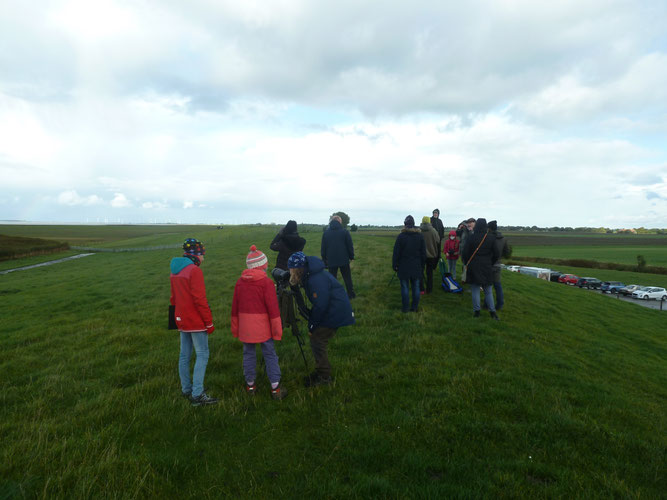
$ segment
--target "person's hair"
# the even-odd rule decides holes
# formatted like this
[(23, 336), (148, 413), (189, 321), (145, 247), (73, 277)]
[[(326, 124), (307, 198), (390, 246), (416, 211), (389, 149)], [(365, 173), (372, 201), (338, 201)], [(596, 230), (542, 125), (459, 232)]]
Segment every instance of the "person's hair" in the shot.
[(289, 281), (291, 286), (297, 286), (301, 281), (304, 273), (304, 269), (303, 267), (301, 268), (291, 268), (290, 271), (290, 277)]

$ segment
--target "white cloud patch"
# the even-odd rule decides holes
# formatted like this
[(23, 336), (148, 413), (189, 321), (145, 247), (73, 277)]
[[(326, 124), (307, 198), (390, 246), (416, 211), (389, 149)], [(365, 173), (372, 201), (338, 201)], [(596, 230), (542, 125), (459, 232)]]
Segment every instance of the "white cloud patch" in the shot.
[(116, 208), (126, 208), (132, 206), (132, 204), (123, 193), (114, 193), (114, 197), (110, 203), (111, 207)]
[(191, 201), (184, 201), (183, 204), (183, 209), (191, 209), (194, 207), (194, 203)]
[(58, 195), (57, 200), (58, 204), (62, 205), (71, 206), (87, 206), (98, 205), (103, 203), (102, 199), (96, 195), (80, 196), (76, 190), (70, 190), (62, 192)]

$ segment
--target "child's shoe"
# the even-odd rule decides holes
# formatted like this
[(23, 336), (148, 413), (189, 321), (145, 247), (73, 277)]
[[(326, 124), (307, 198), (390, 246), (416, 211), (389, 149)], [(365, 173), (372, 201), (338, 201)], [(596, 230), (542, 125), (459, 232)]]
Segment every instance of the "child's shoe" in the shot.
[(248, 385), (246, 382), (245, 390), (247, 395), (254, 396), (256, 393), (256, 385), (254, 382), (252, 385)]
[(277, 387), (271, 389), (271, 394), (272, 398), (277, 400), (281, 400), (287, 396), (288, 394), (287, 389), (286, 389), (279, 384)]

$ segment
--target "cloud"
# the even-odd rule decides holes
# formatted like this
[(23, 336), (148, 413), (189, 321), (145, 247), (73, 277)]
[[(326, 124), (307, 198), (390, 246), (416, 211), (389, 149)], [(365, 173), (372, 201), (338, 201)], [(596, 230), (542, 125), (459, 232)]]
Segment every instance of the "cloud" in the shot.
[(62, 192), (58, 195), (57, 200), (58, 204), (62, 205), (71, 206), (87, 206), (98, 205), (103, 203), (102, 199), (96, 195), (83, 196), (83, 197), (78, 194), (76, 190), (70, 190)]
[(151, 209), (162, 210), (167, 209), (169, 205), (167, 203), (161, 202), (152, 202), (148, 201), (150, 202), (144, 202), (141, 204), (142, 208), (147, 209)]
[(191, 209), (194, 207), (194, 203), (191, 201), (184, 201), (183, 204), (183, 209)]
[(123, 193), (115, 193), (113, 199), (110, 203), (111, 207), (116, 208), (124, 208), (132, 206), (132, 204), (131, 203)]

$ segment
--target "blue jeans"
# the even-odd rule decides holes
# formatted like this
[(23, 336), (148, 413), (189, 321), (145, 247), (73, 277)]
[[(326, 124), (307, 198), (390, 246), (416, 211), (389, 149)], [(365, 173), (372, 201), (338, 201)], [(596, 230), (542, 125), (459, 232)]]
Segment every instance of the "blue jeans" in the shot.
[[(273, 339), (270, 339), (260, 344), (268, 378), (271, 383), (275, 383), (280, 382), (281, 374), (278, 361), (278, 357), (276, 353)], [(256, 343), (243, 343), (243, 370), (245, 379), (247, 383), (256, 381)]]
[[(180, 343), (179, 372), (183, 393), (191, 393), (193, 397), (198, 397), (204, 391), (204, 378), (209, 357), (208, 336), (205, 330), (201, 332), (180, 332)], [(193, 347), (196, 353), (196, 359), (192, 378), (191, 380), (189, 368)]]
[(457, 260), (453, 260), (447, 259), (448, 267), (448, 271), (451, 275), (452, 279), (456, 280), (456, 268)]
[[(473, 307), (473, 311), (480, 311), (481, 307), (480, 302), (480, 291), (481, 285), (471, 284), (471, 290)], [(490, 312), (495, 312), (494, 302), (493, 298), (492, 289), (492, 285), (483, 285), (484, 292), (486, 305), (487, 305)]]
[[(408, 312), (408, 310), (417, 311), (420, 298), (419, 279), (412, 279), (408, 280), (400, 280), (401, 289), (402, 307), (402, 312)], [(410, 308), (410, 288), (412, 291), (412, 305)]]
[(502, 286), (500, 281), (498, 281), (493, 283), (493, 286), (495, 290), (496, 294), (496, 302), (495, 306), (496, 310), (499, 310), (503, 308), (504, 304), (504, 295)]

